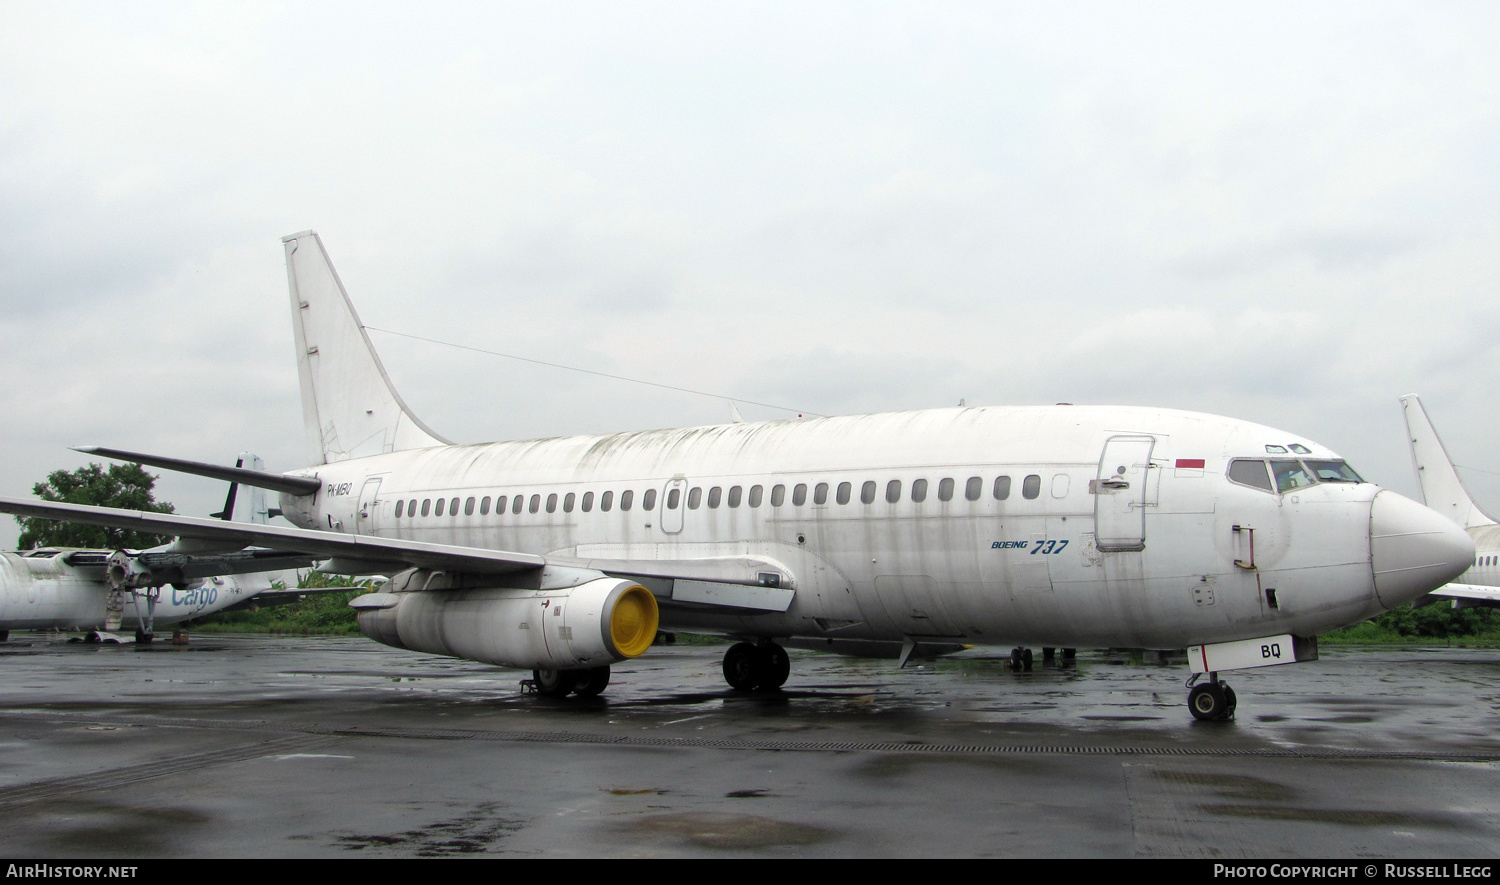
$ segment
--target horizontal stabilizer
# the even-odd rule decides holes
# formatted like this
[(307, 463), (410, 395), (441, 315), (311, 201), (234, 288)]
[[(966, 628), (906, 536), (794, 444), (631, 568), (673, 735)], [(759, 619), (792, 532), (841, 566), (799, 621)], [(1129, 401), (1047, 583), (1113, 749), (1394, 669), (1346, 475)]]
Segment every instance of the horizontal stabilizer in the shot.
[(95, 446), (73, 447), (74, 451), (137, 464), (157, 467), (178, 472), (214, 478), (298, 496), (310, 496), (316, 494), (322, 483), (317, 477), (294, 476), (146, 454)]

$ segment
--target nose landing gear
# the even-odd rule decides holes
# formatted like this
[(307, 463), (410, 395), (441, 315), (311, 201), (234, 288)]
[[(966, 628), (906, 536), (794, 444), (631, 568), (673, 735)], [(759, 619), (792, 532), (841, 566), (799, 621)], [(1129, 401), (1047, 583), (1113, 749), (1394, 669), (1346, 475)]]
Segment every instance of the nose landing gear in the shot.
[(1210, 672), (1208, 682), (1193, 686), (1189, 692), (1188, 705), (1193, 716), (1200, 721), (1227, 720), (1233, 717), (1237, 704), (1237, 699), (1233, 689), (1226, 682), (1219, 680), (1216, 672)]

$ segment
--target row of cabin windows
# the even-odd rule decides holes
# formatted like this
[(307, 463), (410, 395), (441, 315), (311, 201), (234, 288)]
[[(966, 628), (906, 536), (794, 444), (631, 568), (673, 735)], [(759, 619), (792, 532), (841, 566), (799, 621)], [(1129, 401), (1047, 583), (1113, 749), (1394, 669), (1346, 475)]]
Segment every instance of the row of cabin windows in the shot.
[[(584, 512), (592, 512), (596, 500), (594, 491), (581, 493), (549, 494), (544, 498), (539, 494), (495, 497), (493, 512), (500, 515), (508, 508), (512, 514), (558, 511), (559, 503), (563, 512), (572, 513), (576, 507)], [(464, 516), (487, 515), (491, 512), (491, 497), (474, 498), (403, 499), (396, 502), (395, 517), (459, 515), (461, 501)], [(738, 508), (744, 503), (751, 508), (761, 507), (764, 496), (764, 485), (752, 485), (746, 496), (743, 486), (735, 485), (726, 489), (718, 486), (708, 488), (707, 508), (716, 509), (725, 504), (730, 508)], [(845, 480), (833, 488), (826, 481), (812, 486), (813, 505), (826, 506), (831, 489), (838, 505), (850, 504), (853, 494), (853, 484)], [(1012, 482), (1009, 475), (995, 477), (990, 493), (995, 500), (1006, 500), (1010, 497)], [(1033, 474), (1025, 477), (1021, 485), (1022, 497), (1029, 500), (1038, 498), (1041, 487), (1041, 476)], [(965, 482), (964, 497), (970, 501), (978, 501), (984, 493), (984, 480), (976, 475)], [(917, 479), (910, 484), (910, 499), (916, 503), (923, 503), (929, 495), (929, 480)], [(859, 499), (864, 504), (874, 503), (880, 491), (878, 482), (869, 479), (860, 486)], [(956, 488), (955, 479), (944, 478), (937, 482), (937, 499), (946, 502), (953, 499)], [(902, 499), (903, 485), (902, 480), (891, 480), (885, 484), (884, 499), (891, 504)], [(799, 482), (791, 489), (792, 506), (804, 506), (808, 500), (809, 484)], [(704, 487), (693, 487), (687, 494), (687, 509), (699, 509), (704, 503)], [(788, 489), (783, 483), (771, 488), (770, 505), (778, 508), (785, 504)], [(641, 495), (641, 508), (647, 511), (655, 510), (658, 490), (648, 489)], [(682, 488), (668, 489), (665, 508), (675, 510), (681, 506)], [(606, 513), (616, 504), (614, 491), (605, 491), (598, 496), (598, 508)], [(630, 511), (634, 503), (634, 490), (625, 490), (618, 495), (618, 506), (621, 511)]]

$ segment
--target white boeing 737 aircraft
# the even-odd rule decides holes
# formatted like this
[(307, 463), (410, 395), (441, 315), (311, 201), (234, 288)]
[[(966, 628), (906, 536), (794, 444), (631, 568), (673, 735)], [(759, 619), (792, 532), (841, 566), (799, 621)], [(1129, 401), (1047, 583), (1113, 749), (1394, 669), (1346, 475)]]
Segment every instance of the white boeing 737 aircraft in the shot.
[(1193, 671), (1211, 675), (1188, 694), (1191, 712), (1202, 720), (1231, 716), (1236, 700), (1216, 672), (1313, 659), (1318, 633), (1360, 621), (1442, 586), (1470, 566), (1475, 547), (1465, 531), (1421, 505), (1363, 480), (1338, 454), (1297, 434), (1223, 417), (1158, 408), (1073, 406), (959, 408), (454, 446), (418, 421), (395, 392), (315, 232), (284, 238), (310, 467), (281, 475), (104, 449), (84, 451), (279, 490), (283, 512), (298, 528), (231, 525), (217, 521), (0, 498), (2, 511), (172, 533), (189, 544), (259, 545), (329, 558), (327, 572), (395, 574), (385, 589), (354, 600), (363, 633), (390, 646), (532, 670), (542, 693), (596, 695), (608, 681), (609, 665), (647, 652), (659, 628), (738, 637), (724, 658), (724, 675), (733, 689), (775, 689), (788, 678), (787, 638), (878, 640), (920, 645), (1189, 648)]
[(1400, 398), (1406, 423), (1413, 461), (1424, 503), (1464, 528), (1476, 544), (1476, 553), (1469, 568), (1453, 582), (1433, 591), (1432, 596), (1452, 599), (1457, 606), (1500, 606), (1500, 526), (1472, 500), (1417, 395), (1411, 394)]

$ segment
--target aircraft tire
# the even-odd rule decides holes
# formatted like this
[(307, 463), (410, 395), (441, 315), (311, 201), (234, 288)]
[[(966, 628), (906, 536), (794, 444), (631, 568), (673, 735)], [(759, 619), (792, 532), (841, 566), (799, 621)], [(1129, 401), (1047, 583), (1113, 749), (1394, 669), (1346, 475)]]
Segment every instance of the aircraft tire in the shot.
[(1223, 718), (1227, 719), (1232, 718), (1235, 714), (1237, 703), (1237, 698), (1233, 689), (1225, 683), (1220, 683), (1226, 699), (1226, 709)]
[(577, 671), (540, 669), (532, 671), (538, 695), (551, 698), (560, 698), (565, 697), (574, 690), (577, 678)]
[(594, 697), (600, 694), (610, 682), (610, 667), (606, 665), (585, 670), (578, 673), (573, 690), (578, 697)]
[(763, 677), (762, 656), (756, 646), (747, 642), (741, 642), (732, 646), (726, 651), (723, 663), (723, 673), (726, 681), (732, 689), (749, 692), (759, 686)]
[(154, 638), (154, 634), (148, 633), (138, 629), (135, 635), (135, 639), (138, 644), (148, 644), (152, 642)]
[(760, 662), (762, 677), (757, 687), (766, 690), (780, 689), (786, 682), (790, 673), (790, 660), (784, 648), (776, 643), (772, 642), (755, 649), (761, 657)]
[(1021, 660), (1023, 671), (1030, 672), (1033, 668), (1033, 651), (1029, 648), (1022, 649)]
[(1216, 683), (1205, 683), (1195, 686), (1189, 693), (1188, 704), (1193, 717), (1203, 722), (1227, 718), (1228, 701), (1224, 690)]

